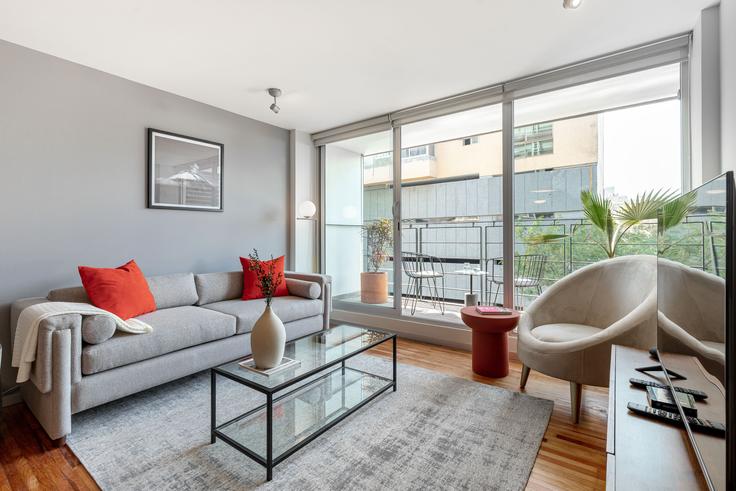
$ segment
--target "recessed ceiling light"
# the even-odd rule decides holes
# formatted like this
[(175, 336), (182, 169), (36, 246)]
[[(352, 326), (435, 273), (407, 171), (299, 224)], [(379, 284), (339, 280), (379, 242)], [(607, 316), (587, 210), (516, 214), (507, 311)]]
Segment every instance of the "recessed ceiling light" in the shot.
[(553, 192), (553, 189), (539, 189), (537, 190), (532, 190), (529, 192), (534, 193), (549, 193)]
[(539, 200), (534, 200), (533, 203), (536, 204), (542, 204), (546, 203), (546, 200), (542, 199), (537, 199)]
[(726, 192), (726, 190), (722, 189), (714, 189), (710, 190), (708, 190), (707, 189), (706, 194), (722, 194)]
[(579, 7), (582, 2), (582, 0), (563, 0), (563, 7), (566, 9), (575, 9)]

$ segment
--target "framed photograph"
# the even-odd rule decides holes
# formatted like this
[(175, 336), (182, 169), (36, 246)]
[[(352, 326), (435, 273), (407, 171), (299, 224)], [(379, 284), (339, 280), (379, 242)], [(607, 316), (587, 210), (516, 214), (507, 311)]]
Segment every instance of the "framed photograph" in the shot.
[(223, 211), (223, 158), (224, 148), (222, 144), (148, 128), (148, 208), (192, 210), (203, 211)]

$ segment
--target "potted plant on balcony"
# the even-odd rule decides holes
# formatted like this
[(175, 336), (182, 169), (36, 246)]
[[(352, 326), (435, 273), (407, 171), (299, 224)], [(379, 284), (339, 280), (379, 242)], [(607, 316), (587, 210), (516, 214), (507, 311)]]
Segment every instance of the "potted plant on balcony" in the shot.
[(366, 241), (369, 271), (361, 273), (361, 303), (378, 304), (385, 303), (388, 299), (388, 273), (379, 270), (389, 258), (389, 250), (392, 244), (393, 221), (387, 218), (381, 218), (362, 227), (364, 237)]

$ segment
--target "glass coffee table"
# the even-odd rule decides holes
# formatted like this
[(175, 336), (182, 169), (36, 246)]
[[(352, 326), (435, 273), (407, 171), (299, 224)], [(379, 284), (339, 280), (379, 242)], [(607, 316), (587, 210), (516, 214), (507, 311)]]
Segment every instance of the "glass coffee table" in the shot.
[[(340, 325), (330, 329), (309, 335), (286, 343), (284, 356), (299, 361), (301, 365), (267, 376), (241, 367), (238, 360), (211, 369), (211, 444), (219, 438), (266, 468), (268, 481), (272, 479), (273, 468), (295, 452), (390, 388), (396, 391), (396, 334), (348, 325)], [(239, 383), (264, 394), (266, 403), (219, 425), (216, 420), (216, 388), (218, 375)], [(344, 365), (346, 360), (390, 340), (392, 341), (392, 379)]]

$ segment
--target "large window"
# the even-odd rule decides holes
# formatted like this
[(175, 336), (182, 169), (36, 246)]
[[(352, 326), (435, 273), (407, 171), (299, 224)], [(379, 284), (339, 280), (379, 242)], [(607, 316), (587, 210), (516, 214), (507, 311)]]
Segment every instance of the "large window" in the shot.
[[(515, 304), (522, 308), (558, 279), (583, 266), (614, 256), (637, 254), (656, 254), (655, 217), (643, 217), (630, 228), (616, 228), (616, 210), (628, 200), (650, 193), (680, 192), (682, 178), (679, 85), (679, 65), (672, 65), (516, 100), (514, 110), (516, 127), (514, 131), (515, 183)], [(587, 192), (608, 202), (614, 219), (614, 227), (604, 230), (595, 227), (585, 218), (586, 206), (592, 205), (581, 198)]]
[[(590, 196), (599, 196), (609, 208), (616, 222), (621, 205), (639, 196), (664, 196), (681, 191), (684, 171), (681, 133), (680, 64), (673, 64), (514, 99), (504, 119), (500, 103), (413, 122), (401, 123), (401, 160), (395, 164), (390, 131), (326, 145), (326, 272), (334, 276), (336, 298), (353, 306), (366, 304), (360, 274), (371, 270), (371, 249), (362, 230), (380, 221), (392, 222), (396, 246), (379, 268), (388, 275), (388, 297), (382, 305), (408, 316), (460, 323), (458, 311), (465, 303), (504, 304), (522, 309), (563, 276), (588, 264), (619, 255), (656, 253), (655, 217), (641, 216), (621, 227), (602, 231), (585, 218)], [(504, 200), (504, 169), (512, 170), (513, 196)], [(705, 239), (694, 236), (688, 254), (700, 257)], [(508, 160), (504, 161), (504, 135), (510, 134)], [(509, 229), (509, 203), (513, 203), (513, 235)]]

